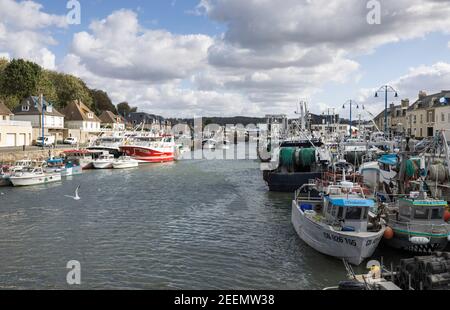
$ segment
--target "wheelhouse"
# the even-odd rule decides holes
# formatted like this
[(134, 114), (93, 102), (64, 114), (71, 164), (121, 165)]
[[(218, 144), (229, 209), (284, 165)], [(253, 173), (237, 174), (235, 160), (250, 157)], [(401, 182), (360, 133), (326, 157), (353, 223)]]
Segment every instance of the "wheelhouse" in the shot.
[(343, 230), (360, 232), (361, 231), (367, 231), (367, 227), (370, 209), (374, 207), (374, 201), (369, 199), (362, 199), (358, 197), (354, 197), (350, 196), (345, 198), (339, 197), (329, 197), (331, 196), (325, 198), (325, 207), (324, 212), (328, 221), (341, 225)]

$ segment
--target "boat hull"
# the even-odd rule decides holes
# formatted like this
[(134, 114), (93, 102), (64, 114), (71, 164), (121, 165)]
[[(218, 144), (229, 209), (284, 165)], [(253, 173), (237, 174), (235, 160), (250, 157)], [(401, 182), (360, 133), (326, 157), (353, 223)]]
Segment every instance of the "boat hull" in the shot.
[(83, 170), (81, 166), (77, 166), (73, 167), (65, 168), (61, 173), (62, 176), (65, 177), (69, 176), (78, 175), (82, 174), (82, 170)]
[(323, 254), (345, 260), (354, 265), (360, 265), (366, 259), (372, 256), (382, 238), (385, 229), (375, 233), (364, 233), (364, 236), (356, 236), (348, 233), (335, 231), (317, 223), (308, 218), (300, 209), (295, 201), (292, 202), (292, 223), (297, 233), (302, 240), (317, 251)]
[(156, 163), (167, 162), (171, 162), (175, 160), (175, 152), (167, 150), (160, 150), (149, 148), (144, 147), (128, 146), (122, 146), (121, 149), (122, 152), (134, 159), (141, 162)]
[(136, 168), (140, 165), (139, 164), (138, 162), (116, 162), (114, 163), (113, 164), (113, 168), (116, 169), (127, 169)]
[(93, 163), (93, 167), (96, 169), (112, 169), (113, 167), (113, 162), (107, 161), (94, 161)]
[(408, 252), (415, 254), (429, 254), (435, 251), (444, 251), (449, 244), (448, 236), (443, 235), (441, 236), (428, 236), (429, 243), (425, 244), (416, 244), (411, 241), (411, 236), (415, 235), (420, 236), (418, 234), (405, 232), (394, 228), (394, 237), (389, 240), (385, 240), (386, 245), (390, 247)]
[(264, 179), (269, 187), (269, 190), (275, 192), (289, 192), (293, 193), (303, 185), (308, 184), (310, 180), (320, 179), (322, 176), (322, 172), (309, 172), (287, 173), (268, 171), (264, 171)]
[(9, 177), (10, 176), (6, 176), (2, 175), (1, 177), (0, 175), (0, 187), (8, 186), (12, 185), (11, 184)]
[(60, 174), (54, 173), (56, 174), (48, 174), (40, 176), (33, 176), (15, 177), (11, 177), (10, 180), (13, 185), (13, 186), (18, 187), (28, 186), (39, 185), (57, 182), (61, 181), (61, 174)]

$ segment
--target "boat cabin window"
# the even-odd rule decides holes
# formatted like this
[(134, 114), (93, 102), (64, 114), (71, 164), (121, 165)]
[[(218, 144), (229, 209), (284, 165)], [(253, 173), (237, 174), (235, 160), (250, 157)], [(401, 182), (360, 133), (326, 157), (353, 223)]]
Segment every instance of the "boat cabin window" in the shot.
[(363, 213), (363, 218), (361, 219), (366, 220), (368, 219), (369, 209), (370, 208), (364, 208)]
[(434, 220), (443, 219), (444, 214), (443, 214), (444, 209), (442, 208), (433, 208), (431, 212), (431, 219)]
[(390, 165), (384, 163), (380, 163), (380, 166), (381, 170), (386, 171), (390, 171)]
[(411, 214), (411, 210), (410, 207), (400, 207), (399, 214), (400, 212), (400, 215), (405, 217), (410, 218)]
[(346, 212), (346, 217), (344, 217), (348, 220), (360, 220), (362, 215), (363, 208), (359, 207), (347, 207)]
[(344, 208), (343, 207), (339, 207), (338, 209), (338, 213), (337, 218), (339, 219), (343, 219)]
[(430, 209), (421, 207), (422, 208), (415, 208), (414, 214), (414, 218), (417, 219), (428, 219), (429, 217), (429, 210)]

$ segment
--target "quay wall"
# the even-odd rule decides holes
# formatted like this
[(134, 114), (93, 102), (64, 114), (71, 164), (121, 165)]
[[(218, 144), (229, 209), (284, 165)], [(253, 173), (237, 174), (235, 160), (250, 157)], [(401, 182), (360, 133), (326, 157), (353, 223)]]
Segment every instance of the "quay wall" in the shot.
[(22, 160), (26, 159), (40, 161), (48, 159), (51, 156), (58, 157), (65, 149), (44, 149), (46, 150), (39, 149), (35, 149), (37, 150), (15, 151), (0, 152), (0, 163), (7, 164), (11, 164), (18, 160)]

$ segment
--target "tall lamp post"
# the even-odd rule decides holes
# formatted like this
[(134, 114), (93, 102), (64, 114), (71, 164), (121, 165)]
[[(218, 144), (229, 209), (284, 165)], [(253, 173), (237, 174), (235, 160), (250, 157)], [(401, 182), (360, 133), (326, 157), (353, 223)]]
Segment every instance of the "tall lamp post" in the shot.
[(387, 110), (388, 104), (387, 106), (388, 98), (388, 93), (392, 93), (396, 94), (393, 96), (396, 98), (398, 98), (398, 93), (392, 86), (388, 85), (383, 85), (375, 94), (375, 98), (378, 98), (379, 94), (380, 93), (384, 93), (385, 97), (385, 103), (384, 120), (385, 128), (384, 130), (386, 138), (387, 138), (388, 134), (388, 126), (387, 122), (388, 118), (388, 114)]
[[(352, 109), (353, 105), (356, 105), (356, 109), (359, 109), (359, 105), (353, 100), (349, 100), (345, 102), (343, 106), (343, 109), (345, 109), (347, 104), (350, 106), (350, 138), (352, 135)], [(364, 109), (364, 107), (361, 108)]]
[(45, 123), (44, 125), (45, 119), (45, 113), (47, 110), (47, 106), (44, 102), (43, 96), (42, 93), (39, 97), (39, 102), (41, 106), (42, 112), (41, 111), (42, 117), (41, 125), (42, 129), (42, 147), (44, 150), (45, 146)]

